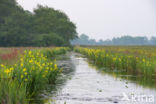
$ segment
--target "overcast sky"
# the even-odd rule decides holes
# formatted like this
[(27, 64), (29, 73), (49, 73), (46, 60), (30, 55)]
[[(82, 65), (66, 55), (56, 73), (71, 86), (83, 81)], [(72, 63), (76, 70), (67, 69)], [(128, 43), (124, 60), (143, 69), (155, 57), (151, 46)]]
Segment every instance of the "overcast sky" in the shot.
[(112, 37), (119, 37), (124, 35), (139, 36), (148, 36), (148, 37), (152, 36), (156, 36), (156, 0), (17, 0), (22, 7), (27, 10), (33, 11), (33, 8), (35, 8), (37, 4), (48, 5), (46, 6), (52, 7), (56, 9), (58, 9), (66, 13), (72, 21), (76, 24), (78, 33), (80, 34), (84, 33), (88, 35), (89, 37), (94, 38), (98, 40), (102, 38), (103, 39), (112, 39)]

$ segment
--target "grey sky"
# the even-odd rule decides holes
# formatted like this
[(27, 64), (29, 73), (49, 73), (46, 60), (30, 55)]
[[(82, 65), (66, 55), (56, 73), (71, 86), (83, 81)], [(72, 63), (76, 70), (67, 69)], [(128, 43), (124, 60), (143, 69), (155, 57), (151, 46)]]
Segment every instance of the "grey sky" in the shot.
[(148, 36), (148, 37), (152, 36), (156, 36), (156, 0), (17, 0), (21, 6), (22, 6), (27, 10), (28, 10), (32, 11), (36, 6), (38, 4), (46, 5), (65, 12), (69, 17), (77, 26), (77, 30), (79, 34), (80, 34), (84, 33), (88, 35), (92, 38), (98, 39), (102, 38), (103, 39), (110, 39), (113, 37), (117, 37), (125, 35), (140, 36)]

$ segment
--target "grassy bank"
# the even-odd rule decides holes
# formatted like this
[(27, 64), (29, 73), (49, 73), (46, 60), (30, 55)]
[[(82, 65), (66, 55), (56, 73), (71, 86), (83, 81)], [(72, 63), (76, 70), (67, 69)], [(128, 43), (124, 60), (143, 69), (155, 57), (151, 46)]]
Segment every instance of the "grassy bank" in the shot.
[(88, 47), (84, 48), (80, 47), (75, 48), (75, 51), (78, 52), (79, 52), (85, 55), (91, 60), (93, 60), (95, 64), (101, 67), (109, 68), (109, 70), (119, 71), (124, 74), (141, 75), (147, 76), (150, 77), (156, 76), (156, 47), (141, 47), (137, 46), (121, 47), (116, 47), (110, 46), (112, 47)]
[(55, 81), (57, 77), (61, 71), (57, 66), (52, 59), (55, 55), (62, 54), (63, 54), (70, 49), (66, 48), (54, 48), (50, 49), (50, 48), (44, 49), (45, 48), (41, 49), (26, 50), (23, 52), (24, 53), (17, 56), (19, 57), (16, 63), (12, 65), (13, 64), (1, 64), (0, 67), (0, 103), (3, 104), (26, 104), (30, 102), (34, 96), (38, 95), (40, 92), (41, 91), (46, 89), (47, 85), (48, 85), (50, 84), (55, 85)]

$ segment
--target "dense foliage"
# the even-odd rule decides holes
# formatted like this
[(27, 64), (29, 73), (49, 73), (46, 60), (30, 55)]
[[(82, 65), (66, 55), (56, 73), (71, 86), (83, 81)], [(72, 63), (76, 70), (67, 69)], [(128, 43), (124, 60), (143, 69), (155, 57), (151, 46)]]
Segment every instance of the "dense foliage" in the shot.
[(72, 23), (66, 14), (58, 10), (52, 9), (54, 8), (44, 7), (40, 5), (35, 9), (33, 13), (26, 11), (21, 7), (17, 4), (15, 0), (0, 0), (0, 46), (63, 46), (68, 45), (71, 43), (69, 41), (77, 37), (76, 28), (75, 24)]
[(97, 41), (94, 39), (89, 39), (89, 37), (87, 35), (83, 34), (79, 37), (79, 38), (72, 41), (70, 42), (74, 45), (156, 45), (156, 37), (154, 37), (154, 36), (149, 39), (146, 37), (140, 37), (124, 36), (116, 38), (114, 38), (111, 40), (102, 40), (102, 39), (98, 41)]
[(123, 79), (130, 80), (136, 83), (145, 87), (156, 88), (156, 82), (155, 84), (156, 74), (156, 46), (89, 46), (85, 47), (76, 47), (74, 51), (79, 52), (85, 55), (89, 60), (88, 60), (91, 64), (95, 65), (100, 72), (111, 75), (114, 77)]
[(20, 60), (18, 60), (16, 64), (12, 65), (8, 65), (0, 64), (0, 104), (27, 104), (34, 100), (33, 98), (38, 95), (41, 91), (46, 89), (48, 87), (46, 86), (50, 84), (54, 87), (55, 83), (57, 77), (61, 71), (57, 66), (54, 61), (53, 61), (48, 58), (53, 58), (50, 56), (54, 56), (58, 54), (62, 54), (66, 52), (69, 48), (65, 48), (61, 47), (63, 48), (46, 49), (42, 49), (30, 50), (26, 50), (24, 53), (24, 55), (21, 55)]
[(115, 70), (113, 71), (119, 70), (123, 73), (121, 74), (130, 74), (139, 75), (143, 75), (147, 76), (152, 77), (152, 75), (156, 74), (156, 48), (154, 47), (95, 47), (93, 48), (75, 48), (75, 51), (79, 52), (86, 55), (89, 58), (94, 61), (95, 64), (99, 66), (107, 68), (110, 70)]

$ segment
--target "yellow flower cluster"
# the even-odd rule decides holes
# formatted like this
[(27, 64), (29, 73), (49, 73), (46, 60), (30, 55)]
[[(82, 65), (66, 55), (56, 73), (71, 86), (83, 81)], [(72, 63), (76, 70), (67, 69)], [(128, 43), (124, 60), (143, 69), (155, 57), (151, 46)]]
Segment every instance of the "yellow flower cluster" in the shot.
[(54, 72), (54, 71), (58, 71), (59, 73), (57, 65), (55, 63), (51, 62), (47, 59), (47, 56), (43, 55), (44, 54), (40, 51), (33, 50), (35, 51), (25, 51), (24, 54), (25, 52), (24, 56), (21, 56), (19, 63), (16, 64), (11, 67), (10, 68), (2, 64), (0, 66), (0, 77), (3, 77), (1, 76), (8, 78), (16, 76), (18, 78), (22, 79), (23, 81), (27, 81), (31, 80), (32, 76), (39, 75), (42, 77), (46, 78), (46, 77), (48, 78), (50, 74)]
[[(15, 104), (19, 103), (21, 104), (25, 104), (29, 103), (30, 100), (40, 92), (45, 90), (46, 89), (48, 84), (54, 84), (58, 75), (62, 70), (61, 68), (60, 71), (57, 65), (53, 59), (56, 55), (63, 54), (70, 48), (60, 47), (62, 48), (41, 48), (30, 50), (32, 51), (26, 50), (23, 53), (25, 54), (20, 54), (18, 55), (22, 55), (17, 58), (18, 59), (15, 65), (9, 64), (0, 64), (0, 97), (2, 98), (0, 102), (4, 102), (9, 103), (14, 102)], [(20, 98), (19, 96), (20, 94)]]
[[(131, 49), (115, 47), (105, 48), (83, 48), (79, 47), (74, 49), (76, 50), (74, 51), (79, 52), (85, 55), (91, 59), (97, 64), (104, 67), (109, 67), (110, 69), (127, 70), (132, 72), (133, 74), (133, 71), (140, 72), (145, 74), (149, 74), (156, 73), (156, 57), (150, 57), (156, 55), (152, 53), (147, 50), (141, 51), (144, 49), (142, 49), (138, 50), (130, 48)], [(146, 52), (146, 53), (145, 55), (144, 51)]]

